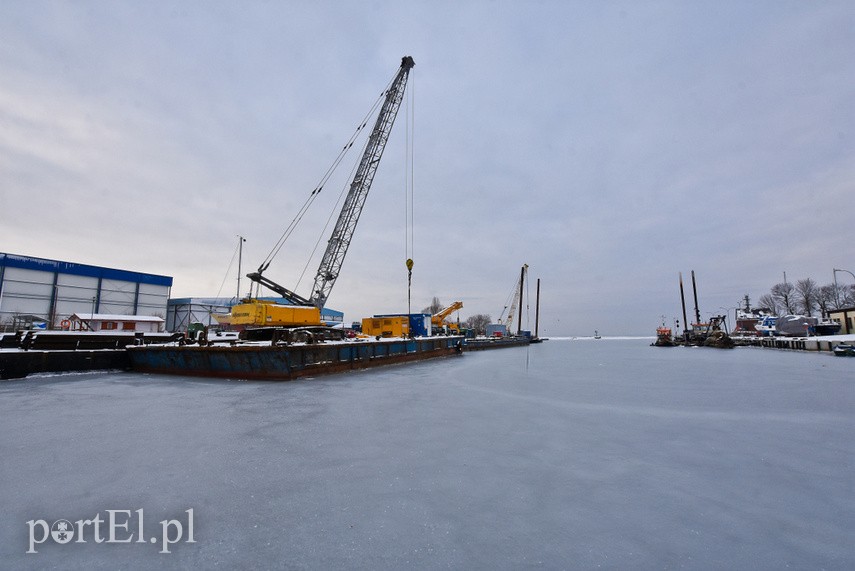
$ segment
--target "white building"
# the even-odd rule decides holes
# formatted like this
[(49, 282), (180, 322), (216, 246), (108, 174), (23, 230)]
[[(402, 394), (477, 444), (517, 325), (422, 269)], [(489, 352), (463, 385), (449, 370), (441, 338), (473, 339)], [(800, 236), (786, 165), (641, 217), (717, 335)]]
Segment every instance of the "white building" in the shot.
[(165, 319), (155, 316), (143, 316), (112, 314), (102, 314), (96, 313), (82, 315), (74, 314), (67, 320), (61, 321), (60, 326), (63, 330), (80, 331), (114, 331), (156, 333), (164, 331)]

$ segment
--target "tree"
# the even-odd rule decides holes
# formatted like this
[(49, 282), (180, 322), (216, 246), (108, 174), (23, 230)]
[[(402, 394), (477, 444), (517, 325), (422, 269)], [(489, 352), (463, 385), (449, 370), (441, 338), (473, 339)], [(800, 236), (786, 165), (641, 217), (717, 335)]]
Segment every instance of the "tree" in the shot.
[(765, 294), (760, 297), (758, 302), (761, 308), (766, 309), (770, 314), (774, 315), (778, 315), (778, 306), (777, 302), (774, 297), (770, 294)]
[(794, 304), (800, 311), (804, 315), (811, 317), (818, 304), (819, 293), (817, 284), (810, 277), (796, 282), (794, 289)]
[(852, 307), (855, 303), (855, 285), (847, 285), (839, 286), (840, 292), (840, 307)]
[(838, 308), (836, 304), (835, 288), (833, 284), (828, 284), (818, 288), (817, 304), (822, 316), (826, 316), (830, 310)]
[(829, 309), (838, 309), (848, 307), (855, 305), (855, 285), (845, 284), (837, 284), (831, 283), (820, 288), (822, 300), (826, 307), (825, 312)]
[(445, 306), (441, 302), (438, 297), (434, 296), (430, 305), (422, 310), (422, 313), (428, 313), (433, 315), (439, 312)]
[(777, 307), (786, 314), (794, 314), (795, 310), (793, 297), (795, 288), (791, 283), (783, 282), (773, 286), (771, 290), (771, 296), (775, 299)]
[(486, 328), (492, 321), (490, 316), (485, 314), (477, 314), (467, 318), (463, 323), (463, 326), (468, 329), (473, 330), (476, 334), (481, 335), (486, 334)]

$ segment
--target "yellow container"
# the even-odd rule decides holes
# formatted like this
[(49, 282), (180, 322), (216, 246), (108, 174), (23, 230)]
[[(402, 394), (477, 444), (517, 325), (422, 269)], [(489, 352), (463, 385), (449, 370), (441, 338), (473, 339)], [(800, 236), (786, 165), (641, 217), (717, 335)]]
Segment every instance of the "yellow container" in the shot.
[(385, 317), (363, 318), (362, 323), (362, 330), (363, 334), (374, 337), (378, 336), (383, 337), (407, 337), (409, 334), (409, 318), (406, 316), (398, 316), (396, 317)]

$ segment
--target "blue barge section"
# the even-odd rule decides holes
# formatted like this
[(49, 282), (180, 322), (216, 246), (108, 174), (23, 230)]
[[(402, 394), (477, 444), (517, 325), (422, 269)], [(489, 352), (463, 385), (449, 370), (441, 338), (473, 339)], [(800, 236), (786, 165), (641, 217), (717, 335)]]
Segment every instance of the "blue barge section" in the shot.
[(308, 376), (335, 373), (384, 365), (416, 361), (462, 353), (462, 336), (444, 336), (407, 339), (348, 341), (284, 345), (270, 344), (252, 344), (228, 346), (200, 346), (158, 345), (131, 347), (127, 349), (131, 368), (139, 372), (238, 379), (283, 381)]

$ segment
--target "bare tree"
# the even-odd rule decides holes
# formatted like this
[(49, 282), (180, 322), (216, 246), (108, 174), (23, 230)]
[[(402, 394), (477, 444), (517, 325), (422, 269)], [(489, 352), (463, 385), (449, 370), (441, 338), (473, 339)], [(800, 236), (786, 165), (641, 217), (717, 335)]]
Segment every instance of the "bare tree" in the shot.
[(758, 302), (761, 308), (765, 309), (773, 315), (778, 315), (778, 304), (775, 298), (770, 294), (764, 294), (759, 298)]
[(786, 282), (782, 282), (773, 286), (771, 290), (771, 295), (775, 300), (778, 307), (787, 314), (791, 314), (795, 313), (794, 294), (795, 287), (790, 283)]
[(816, 308), (819, 294), (817, 284), (810, 277), (802, 280), (797, 281), (795, 285), (793, 297), (795, 306), (806, 316), (811, 317)]
[(432, 315), (436, 314), (444, 307), (442, 303), (438, 297), (434, 296), (430, 305), (422, 310), (422, 313), (428, 313)]
[(830, 310), (837, 308), (836, 296), (836, 292), (834, 284), (828, 284), (818, 288), (817, 304), (822, 316), (826, 316)]
[(841, 286), (840, 289), (841, 307), (850, 307), (855, 306), (855, 285), (850, 284), (850, 285)]
[(463, 326), (471, 330), (475, 331), (475, 333), (481, 335), (485, 334), (487, 325), (491, 323), (491, 316), (484, 314), (477, 314), (467, 318), (463, 323)]

